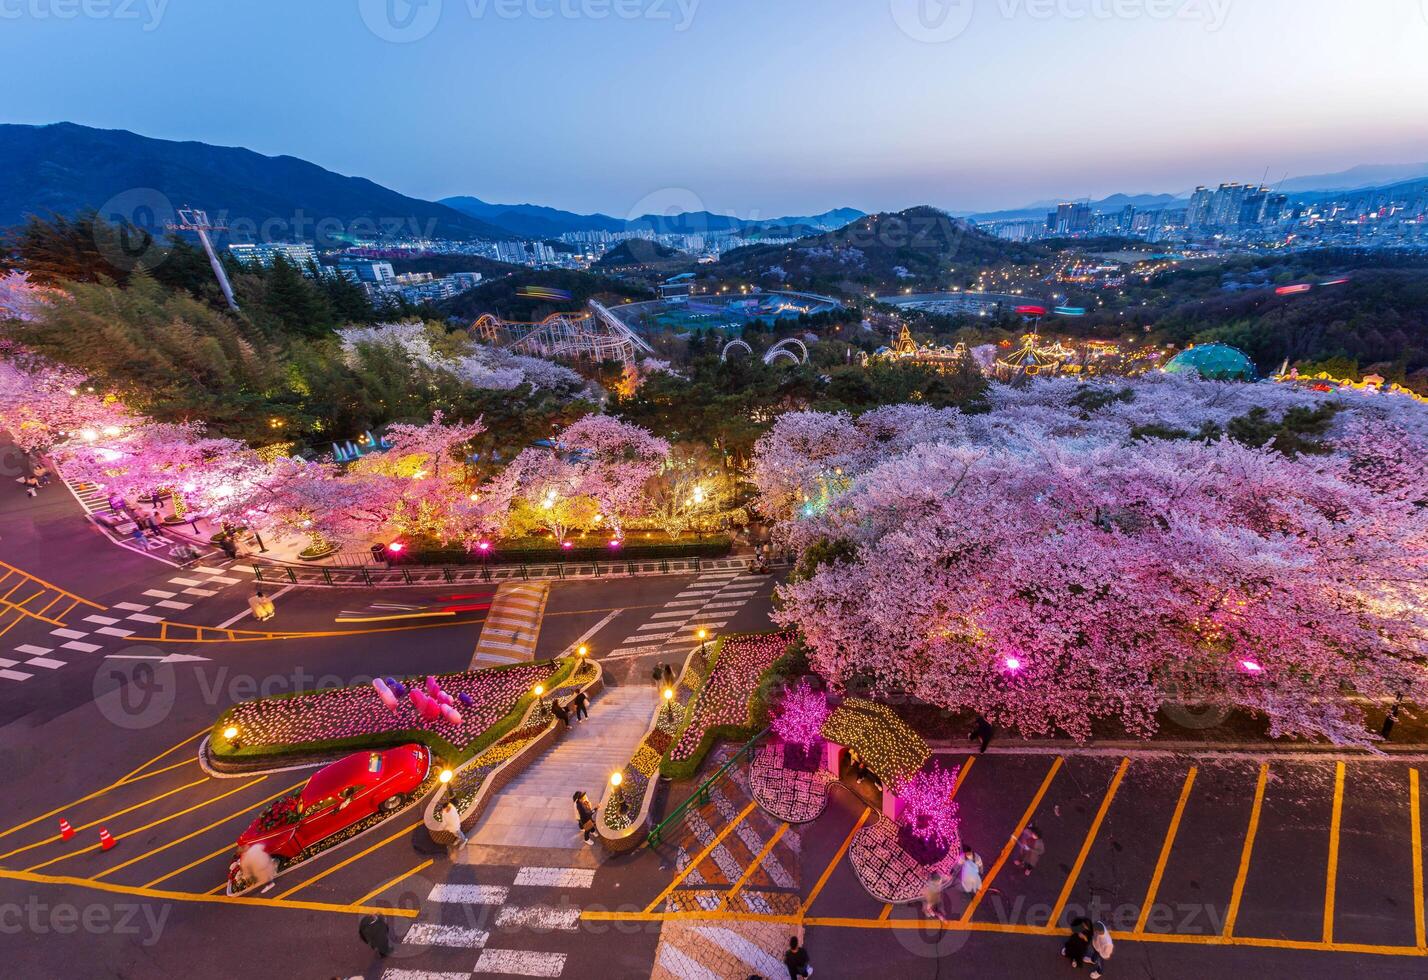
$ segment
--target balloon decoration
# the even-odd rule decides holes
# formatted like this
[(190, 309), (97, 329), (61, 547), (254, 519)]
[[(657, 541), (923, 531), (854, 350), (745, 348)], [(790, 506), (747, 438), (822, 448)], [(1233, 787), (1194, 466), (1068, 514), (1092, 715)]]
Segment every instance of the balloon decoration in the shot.
[(469, 693), (462, 692), (457, 695), (459, 702), (464, 706), (468, 708), (474, 706), (474, 700)]
[(372, 680), (372, 685), (387, 708), (393, 711), (397, 711), (399, 703), (398, 698), (387, 682), (380, 678), (376, 678)]
[(455, 708), (448, 704), (443, 704), (440, 709), (442, 718), (446, 721), (454, 725), (458, 725), (462, 724), (462, 716)]

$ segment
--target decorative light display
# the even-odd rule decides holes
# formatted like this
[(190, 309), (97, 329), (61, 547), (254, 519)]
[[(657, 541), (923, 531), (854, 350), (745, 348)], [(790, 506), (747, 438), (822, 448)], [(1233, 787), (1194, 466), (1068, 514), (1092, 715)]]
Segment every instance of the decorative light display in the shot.
[(909, 778), (919, 770), (931, 755), (926, 743), (886, 705), (860, 698), (848, 698), (832, 712), (823, 726), (823, 736), (858, 753), (864, 765), (888, 786)]
[(786, 650), (795, 634), (781, 633), (748, 636), (725, 637), (712, 670), (700, 690), (690, 719), (679, 741), (671, 751), (670, 759), (678, 761), (690, 758), (696, 751), (706, 731), (713, 727), (742, 725), (748, 722), (749, 702), (757, 688), (760, 678)]
[(899, 820), (916, 837), (940, 849), (960, 851), (958, 805), (952, 798), (959, 769), (947, 769), (936, 765), (895, 783), (893, 789), (903, 805)]
[(778, 713), (772, 720), (772, 727), (780, 739), (789, 744), (795, 744), (808, 748), (821, 739), (822, 728), (830, 713), (826, 695), (822, 689), (814, 687), (808, 678), (804, 678), (784, 694)]

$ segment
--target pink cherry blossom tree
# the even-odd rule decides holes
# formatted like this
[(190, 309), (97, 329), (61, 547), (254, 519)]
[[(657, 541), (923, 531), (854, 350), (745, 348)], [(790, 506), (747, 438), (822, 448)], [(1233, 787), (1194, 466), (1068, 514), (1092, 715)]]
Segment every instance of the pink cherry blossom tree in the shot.
[(821, 688), (817, 688), (805, 677), (784, 693), (777, 713), (770, 723), (780, 739), (789, 744), (796, 744), (808, 749), (822, 737), (822, 728), (830, 713), (826, 694)]

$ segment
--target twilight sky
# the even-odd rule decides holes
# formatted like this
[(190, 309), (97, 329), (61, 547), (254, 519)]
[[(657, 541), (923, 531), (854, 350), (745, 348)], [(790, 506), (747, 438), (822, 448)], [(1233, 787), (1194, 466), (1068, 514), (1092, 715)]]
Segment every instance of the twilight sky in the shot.
[(290, 154), (427, 199), (456, 194), (621, 215), (702, 207), (753, 218), (846, 206), (874, 211), (927, 203), (953, 209), (1011, 208), (1041, 199), (1187, 190), (1195, 184), (1330, 172), (1358, 164), (1428, 162), (1428, 0), (417, 0), (0, 0), (0, 122), (59, 121)]

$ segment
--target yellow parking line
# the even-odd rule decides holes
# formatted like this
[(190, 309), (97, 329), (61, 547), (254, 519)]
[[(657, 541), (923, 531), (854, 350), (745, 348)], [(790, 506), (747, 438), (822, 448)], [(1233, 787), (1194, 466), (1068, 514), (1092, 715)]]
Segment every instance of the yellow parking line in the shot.
[(200, 738), (208, 733), (208, 728), (200, 730), (189, 737), (165, 750), (134, 769), (113, 784), (118, 785), (130, 781), (139, 773), (151, 765), (180, 748)]
[[(209, 777), (204, 776), (199, 779), (154, 796), (109, 815), (73, 828), (76, 833), (105, 823), (187, 789), (209, 781)], [(52, 843), (62, 840), (61, 836), (57, 834), (35, 842), (12, 850), (0, 856), (0, 860)]]
[(357, 905), (364, 905), (372, 899), (394, 886), (434, 864), (434, 859), (429, 859), (410, 870), (390, 880), (358, 899), (352, 904)]
[(145, 884), (143, 888), (151, 888), (160, 883), (170, 879), (204, 862), (230, 851), (236, 851), (236, 843), (230, 843), (180, 868), (166, 874)]
[[(91, 880), (97, 880), (128, 867), (164, 850), (191, 839), (241, 815), (262, 806), (304, 784), (298, 782), (260, 801), (245, 806), (195, 831), (154, 848), (149, 851), (93, 876)], [(268, 777), (260, 777), (260, 781)]]
[(455, 611), (447, 610), (415, 612), (368, 616), (336, 616), (333, 621), (340, 623), (357, 623), (378, 622), (392, 620), (404, 620), (439, 617), (450, 617), (456, 615)]
[[(159, 825), (178, 818), (246, 789), (253, 781), (247, 781), (230, 791), (202, 801), (181, 811), (167, 815), (135, 829), (113, 836), (116, 843)], [(27, 872), (35, 872), (60, 861), (100, 849), (101, 845), (97, 843), (24, 869)], [(268, 778), (259, 776), (259, 780)]]
[(420, 825), (421, 821), (417, 820), (403, 827), (391, 835), (314, 876), (280, 894), (277, 899), (283, 899), (321, 880), (403, 835), (407, 834)]
[(1422, 852), (1421, 810), (1420, 805), (1419, 774), (1417, 768), (1410, 768), (1410, 806), (1413, 882), (1413, 897), (1416, 946), (1421, 949), (1428, 945), (1425, 939), (1424, 882)]
[(1322, 940), (1325, 944), (1331, 944), (1333, 940), (1338, 858), (1345, 773), (1345, 764), (1341, 761), (1336, 764), (1334, 795), (1330, 831), (1326, 887), (1324, 904)]
[(835, 854), (818, 879), (814, 887), (801, 907), (801, 914), (806, 913), (827, 882), (836, 866), (841, 862), (849, 847), (853, 838), (866, 823), (873, 811), (865, 807), (862, 813), (849, 832)]
[(879, 921), (884, 921), (888, 920), (894, 907), (892, 903), (885, 903), (879, 915)]
[(187, 759), (183, 761), (124, 780), (121, 785), (127, 785), (188, 765), (194, 764), (198, 761), (196, 757)]
[(1239, 866), (1227, 914), (1222, 932), (1222, 937), (1231, 937), (1238, 913), (1259, 823), (1268, 774), (1268, 763), (1262, 763), (1259, 771), (1252, 808)]
[(1167, 831), (1149, 887), (1141, 906), (1141, 911), (1132, 933), (1137, 935), (1144, 932), (1148, 917), (1156, 899), (1162, 879), (1197, 772), (1197, 767), (1191, 766), (1184, 783)]
[(992, 881), (1010, 857), (1017, 842), (1025, 828), (1030, 822), (1055, 776), (1063, 764), (1063, 757), (1057, 756), (1031, 802), (1001, 852), (991, 871), (985, 876), (981, 887), (963, 912), (959, 920), (964, 923), (969, 921), (972, 915), (990, 888)]
[(1048, 920), (1048, 925), (1055, 926), (1059, 921), (1110, 806), (1121, 784), (1130, 762), (1130, 758), (1124, 758), (1113, 777), (1064, 885)]
[(694, 858), (689, 861), (684, 870), (678, 873), (667, 887), (646, 907), (645, 912), (649, 913), (675, 889), (695, 867), (705, 859), (758, 805), (751, 801), (746, 808), (732, 821)]
[(371, 907), (300, 901), (291, 902), (255, 897), (250, 898), (221, 895), (205, 895), (120, 885), (108, 882), (97, 882), (78, 877), (46, 875), (0, 869), (0, 879), (86, 888), (105, 892), (171, 901), (220, 904), (238, 904), (264, 907), (333, 912), (349, 914), (383, 914), (415, 919), (419, 910), (389, 907)]

